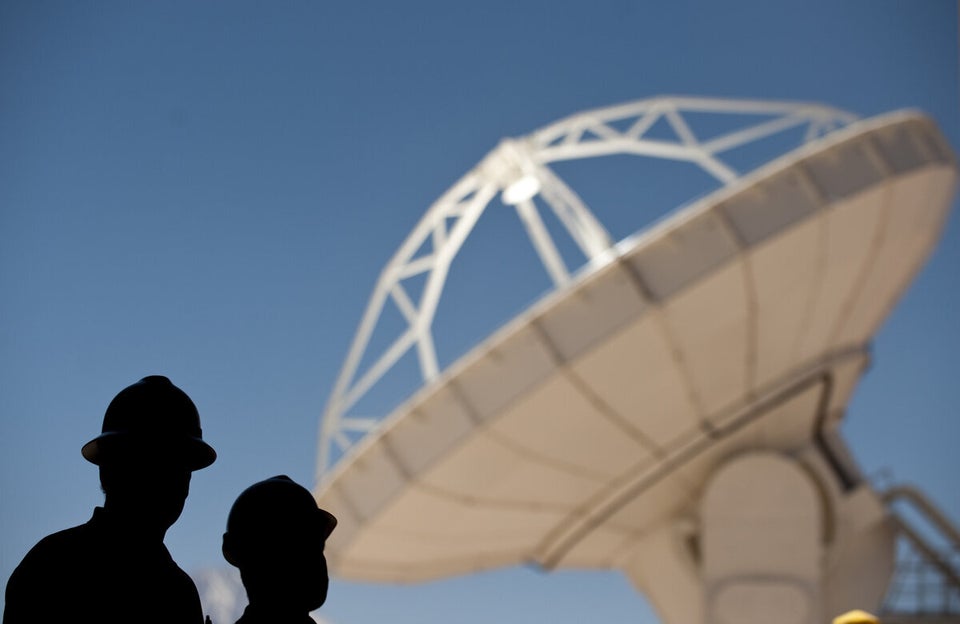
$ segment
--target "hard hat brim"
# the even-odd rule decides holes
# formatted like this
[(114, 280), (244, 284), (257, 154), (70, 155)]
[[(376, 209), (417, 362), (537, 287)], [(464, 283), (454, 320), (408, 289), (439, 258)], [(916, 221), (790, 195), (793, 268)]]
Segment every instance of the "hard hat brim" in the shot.
[(148, 438), (142, 435), (128, 432), (105, 432), (85, 444), (81, 449), (82, 456), (95, 465), (100, 465), (117, 450), (123, 448), (144, 448), (161, 449), (170, 453), (173, 458), (180, 459), (189, 470), (194, 471), (208, 467), (216, 460), (217, 454), (211, 446), (199, 438), (184, 436), (166, 439)]
[(329, 538), (330, 535), (338, 524), (337, 518), (334, 515), (323, 509), (318, 507), (317, 511), (319, 512), (319, 523), (325, 535), (325, 539)]

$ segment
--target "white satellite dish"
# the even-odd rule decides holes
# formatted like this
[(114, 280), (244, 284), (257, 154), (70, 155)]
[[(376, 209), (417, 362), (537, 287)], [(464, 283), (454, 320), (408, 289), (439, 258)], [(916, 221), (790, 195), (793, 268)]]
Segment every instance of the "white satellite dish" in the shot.
[[(880, 602), (893, 565), (893, 533), (876, 494), (863, 482), (838, 433), (838, 422), (866, 363), (870, 340), (936, 244), (954, 193), (958, 175), (951, 151), (931, 120), (909, 111), (856, 122), (845, 113), (812, 105), (664, 98), (576, 115), (518, 141), (505, 142), (433, 205), (381, 276), (321, 426), (318, 500), (341, 519), (327, 549), (332, 568), (342, 578), (373, 581), (414, 582), (515, 564), (624, 570), (668, 622), (769, 622), (771, 618), (812, 624), (851, 607), (869, 608)], [(438, 371), (429, 327), (451, 260), (483, 209), (498, 191), (519, 211), (557, 289), (448, 368)], [(630, 152), (691, 161), (712, 173), (726, 185), (647, 231), (614, 245), (581, 200), (546, 168), (549, 161)], [(349, 410), (406, 351), (417, 348), (425, 385), (379, 424), (351, 419)], [(807, 144), (739, 178), (719, 157), (730, 148), (801, 123), (810, 126)], [(681, 117), (689, 111), (768, 113), (770, 120), (702, 143)], [(532, 198), (538, 193), (560, 217), (589, 260), (586, 269), (571, 277), (541, 222)], [(356, 370), (381, 309), (390, 300), (403, 312), (409, 327), (363, 375)], [(645, 139), (643, 132), (659, 119), (667, 119), (678, 135), (677, 143)], [(413, 303), (403, 290), (403, 280), (419, 271), (429, 275), (422, 299)], [(326, 466), (333, 443), (344, 453), (336, 467)], [(433, 254), (416, 255), (426, 238), (434, 239)], [(372, 431), (356, 443), (346, 432), (359, 428)]]

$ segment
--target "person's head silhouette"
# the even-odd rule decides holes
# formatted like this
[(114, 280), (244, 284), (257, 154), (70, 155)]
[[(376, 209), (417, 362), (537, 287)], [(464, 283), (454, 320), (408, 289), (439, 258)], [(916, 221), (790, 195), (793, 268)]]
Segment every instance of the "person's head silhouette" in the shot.
[(112, 514), (121, 516), (130, 530), (162, 535), (179, 517), (189, 490), (191, 472), (209, 466), (216, 458), (215, 450), (203, 441), (198, 411), (190, 398), (164, 376), (147, 376), (122, 390), (110, 403), (104, 417), (101, 435), (84, 445), (81, 452), (87, 460), (99, 466), (101, 485), (106, 497), (104, 508)]
[(238, 568), (250, 602), (240, 622), (277, 622), (306, 620), (310, 612), (320, 607), (326, 600), (329, 581), (326, 562), (323, 552), (325, 542), (337, 524), (335, 517), (317, 506), (310, 492), (282, 474), (254, 484), (240, 494), (229, 513), (226, 532), (223, 537), (223, 554), (227, 561)]
[(28, 552), (8, 580), (3, 616), (3, 624), (19, 624), (31, 622), (76, 621), (109, 624), (126, 622), (133, 618), (146, 623), (176, 622), (202, 624), (203, 609), (194, 582), (176, 563), (163, 543), (166, 531), (180, 516), (187, 496), (192, 471), (211, 465), (217, 453), (203, 440), (198, 411), (191, 399), (164, 376), (148, 376), (120, 391), (110, 403), (104, 416), (101, 434), (80, 449), (84, 458), (99, 467), (101, 485), (106, 498), (103, 507), (96, 507), (89, 522), (45, 536)]

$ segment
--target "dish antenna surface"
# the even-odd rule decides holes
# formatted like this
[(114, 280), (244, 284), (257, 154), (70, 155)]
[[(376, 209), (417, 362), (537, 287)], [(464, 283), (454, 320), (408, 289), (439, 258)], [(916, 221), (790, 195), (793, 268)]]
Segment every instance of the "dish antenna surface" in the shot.
[[(931, 120), (915, 112), (899, 112), (864, 121), (829, 107), (811, 104), (683, 98), (658, 98), (574, 115), (521, 139), (505, 140), (431, 206), (380, 276), (320, 425), (317, 499), (341, 519), (327, 549), (333, 571), (344, 578), (409, 583), (514, 564), (623, 570), (668, 622), (823, 622), (829, 615), (879, 605), (893, 567), (894, 530), (878, 495), (865, 483), (838, 432), (844, 409), (867, 363), (870, 340), (937, 242), (958, 180), (953, 153)], [(498, 195), (517, 211), (556, 289), (444, 370), (439, 368), (431, 328), (450, 265), (485, 208)], [(714, 176), (723, 186), (656, 225), (616, 244), (582, 200), (549, 168), (552, 162), (624, 153), (690, 162)], [(351, 410), (406, 353), (416, 352), (423, 386), (383, 420), (359, 418)], [(804, 128), (805, 144), (741, 177), (724, 161), (729, 151), (790, 129)], [(551, 209), (588, 261), (578, 273), (568, 270), (538, 210)], [(703, 140), (686, 119), (692, 114), (755, 115), (764, 119)], [(381, 351), (366, 353), (386, 306), (399, 310), (406, 327)], [(654, 138), (647, 132), (659, 123), (673, 129), (673, 139)], [(404, 284), (418, 275), (425, 285), (415, 301)]]

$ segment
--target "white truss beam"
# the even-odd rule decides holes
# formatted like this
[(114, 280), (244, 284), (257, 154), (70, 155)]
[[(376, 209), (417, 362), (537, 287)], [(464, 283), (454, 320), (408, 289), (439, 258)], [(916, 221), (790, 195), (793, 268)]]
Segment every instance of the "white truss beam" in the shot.
[[(602, 254), (613, 245), (608, 233), (582, 200), (548, 166), (551, 162), (624, 154), (682, 161), (697, 165), (724, 185), (738, 179), (738, 173), (721, 158), (725, 152), (796, 127), (807, 126), (805, 140), (813, 140), (828, 131), (856, 120), (852, 114), (818, 104), (678, 97), (661, 97), (580, 113), (554, 123), (521, 139), (505, 140), (443, 195), (429, 209), (381, 272), (323, 415), (319, 437), (318, 479), (322, 479), (330, 464), (332, 444), (345, 454), (354, 443), (344, 432), (369, 432), (375, 428), (369, 418), (352, 417), (350, 410), (406, 353), (415, 348), (423, 381), (428, 384), (440, 374), (431, 326), (451, 265), (463, 243), (490, 202), (499, 193), (504, 202), (514, 205), (537, 253), (554, 284), (560, 289), (570, 281), (570, 274), (537, 209), (536, 196), (550, 208), (588, 261)], [(685, 113), (766, 116), (768, 118), (702, 142), (695, 134)], [(395, 307), (407, 327), (381, 351), (367, 354), (371, 339), (388, 304)], [(427, 276), (419, 301), (412, 300), (402, 281), (422, 274)], [(645, 136), (663, 120), (675, 133), (677, 141)], [(366, 370), (359, 370), (360, 362), (370, 360)]]

